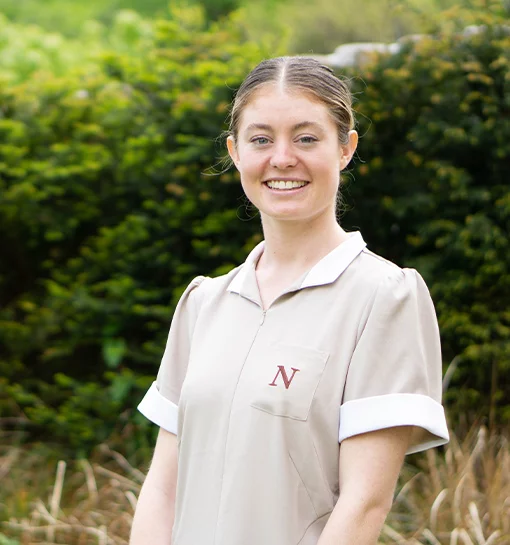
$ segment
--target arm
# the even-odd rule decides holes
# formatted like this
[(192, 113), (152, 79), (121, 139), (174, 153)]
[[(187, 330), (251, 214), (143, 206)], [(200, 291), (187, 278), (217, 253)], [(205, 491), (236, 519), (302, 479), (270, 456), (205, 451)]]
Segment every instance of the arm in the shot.
[(171, 541), (175, 509), (175, 500), (177, 473), (177, 439), (175, 435), (160, 428), (151, 465), (138, 499), (131, 530), (130, 545), (145, 545), (149, 543), (153, 545), (169, 545)]
[(336, 505), (321, 535), (317, 545), (376, 545), (380, 532), (393, 501), (393, 496), (397, 480), (410, 439), (412, 430), (410, 425), (379, 430), (350, 437), (341, 443), (339, 461), (339, 475), (340, 495)]

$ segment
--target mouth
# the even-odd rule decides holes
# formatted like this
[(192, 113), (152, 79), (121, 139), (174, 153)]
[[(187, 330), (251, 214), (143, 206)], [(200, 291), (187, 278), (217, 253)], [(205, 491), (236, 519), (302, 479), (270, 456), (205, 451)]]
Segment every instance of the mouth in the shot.
[(310, 183), (308, 181), (300, 180), (269, 180), (262, 183), (264, 183), (268, 188), (273, 190), (280, 191), (286, 191), (299, 189), (304, 187)]

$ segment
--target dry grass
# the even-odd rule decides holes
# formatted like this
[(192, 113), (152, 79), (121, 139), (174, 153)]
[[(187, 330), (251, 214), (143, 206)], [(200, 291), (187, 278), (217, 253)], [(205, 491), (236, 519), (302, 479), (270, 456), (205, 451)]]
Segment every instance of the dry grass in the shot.
[[(69, 463), (62, 460), (44, 467), (44, 459), (37, 464), (30, 453), (23, 452), (19, 449), (11, 449), (0, 458), (0, 471), (15, 470), (16, 463), (25, 466), (25, 477), (18, 471), (8, 487), (10, 492), (6, 497), (4, 487), (0, 492), (0, 509), (10, 516), (0, 527), (0, 543), (2, 534), (20, 545), (45, 544), (88, 545), (127, 545), (130, 527), (138, 493), (144, 476), (138, 469), (132, 467), (123, 456), (102, 445), (95, 456), (97, 463), (84, 460)], [(44, 494), (38, 485), (35, 490), (30, 490), (30, 475), (34, 472), (53, 475), (53, 481)], [(13, 517), (16, 508), (21, 514)]]
[(444, 455), (440, 455), (436, 449), (429, 450), (420, 459), (421, 471), (407, 480), (397, 496), (392, 512), (388, 518), (383, 534), (386, 543), (413, 545), (421, 544), (434, 545), (510, 545), (510, 448), (508, 439), (503, 436), (488, 436), (486, 428), (481, 427), (461, 444), (453, 434)]
[[(75, 545), (123, 545), (128, 543), (129, 530), (138, 492), (144, 475), (119, 454), (102, 445), (92, 461), (67, 462), (22, 449), (4, 446), (0, 453), (0, 513), (8, 514), (8, 520), (0, 526), (0, 545), (58, 544)], [(381, 537), (382, 542), (389, 544), (414, 545), (510, 545), (510, 449), (508, 439), (501, 436), (488, 437), (484, 427), (460, 445), (454, 435), (444, 454), (434, 449), (416, 459), (420, 469), (408, 467), (403, 471), (401, 488)]]

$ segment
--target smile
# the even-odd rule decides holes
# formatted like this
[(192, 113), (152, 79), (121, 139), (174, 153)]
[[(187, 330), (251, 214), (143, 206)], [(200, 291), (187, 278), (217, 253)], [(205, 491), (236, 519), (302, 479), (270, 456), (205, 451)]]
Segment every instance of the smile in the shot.
[(276, 180), (272, 180), (264, 183), (271, 189), (284, 190), (294, 189), (303, 187), (309, 183), (305, 181), (290, 181)]

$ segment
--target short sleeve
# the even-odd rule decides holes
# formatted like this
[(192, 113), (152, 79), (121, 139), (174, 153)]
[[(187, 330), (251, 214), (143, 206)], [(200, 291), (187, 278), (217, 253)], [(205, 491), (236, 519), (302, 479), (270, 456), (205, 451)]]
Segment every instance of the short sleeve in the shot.
[(156, 380), (151, 386), (138, 406), (138, 410), (155, 424), (172, 433), (177, 434), (177, 427), (178, 405), (181, 388), (186, 374), (193, 332), (198, 314), (199, 305), (197, 292), (205, 277), (199, 276), (190, 283), (182, 295), (174, 312), (164, 353)]
[(340, 412), (339, 441), (358, 434), (396, 426), (410, 425), (415, 427), (408, 453), (416, 452), (448, 442), (449, 438), (445, 415), (441, 403), (442, 381), (442, 364), (439, 331), (434, 307), (427, 287), (421, 276), (413, 269), (397, 269), (381, 282), (367, 307), (356, 345), (349, 365)]

